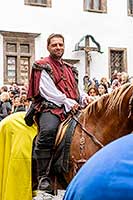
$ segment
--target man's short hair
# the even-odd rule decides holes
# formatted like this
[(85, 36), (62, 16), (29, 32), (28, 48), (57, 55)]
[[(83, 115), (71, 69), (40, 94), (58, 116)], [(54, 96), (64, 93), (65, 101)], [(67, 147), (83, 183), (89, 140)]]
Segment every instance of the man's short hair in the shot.
[(47, 46), (49, 46), (50, 42), (51, 39), (55, 37), (58, 37), (63, 39), (63, 43), (64, 42), (64, 38), (62, 34), (57, 34), (53, 33), (50, 35), (49, 36), (47, 40)]

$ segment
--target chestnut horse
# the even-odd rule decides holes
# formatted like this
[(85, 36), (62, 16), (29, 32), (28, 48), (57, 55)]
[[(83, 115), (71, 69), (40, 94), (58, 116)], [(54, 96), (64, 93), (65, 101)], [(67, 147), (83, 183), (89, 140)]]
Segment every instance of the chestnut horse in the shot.
[[(85, 109), (81, 110), (79, 116), (72, 115), (73, 120), (77, 123), (75, 128), (73, 134), (70, 146), (69, 163), (69, 168), (67, 172), (62, 172), (62, 176), (67, 184), (68, 184), (77, 172), (82, 165), (96, 152), (107, 144), (114, 140), (130, 133), (133, 131), (133, 84), (128, 83), (124, 85), (108, 94), (102, 96), (87, 106)], [(28, 200), (32, 198), (32, 193), (31, 182), (34, 181), (31, 177), (31, 163), (32, 144), (33, 140), (37, 133), (37, 128), (35, 124), (31, 127), (29, 127), (26, 125), (24, 120), (25, 112), (21, 112), (12, 114), (0, 122), (0, 153), (1, 151), (0, 162), (1, 167), (0, 170), (0, 177), (2, 177), (0, 180), (1, 183), (0, 192), (3, 196), (1, 198), (2, 200), (6, 199), (10, 199), (10, 193), (12, 189), (12, 193), (13, 199), (23, 199)], [(23, 186), (23, 191), (20, 190)], [(25, 192), (28, 195), (24, 196)]]
[(133, 84), (128, 83), (113, 91), (109, 94), (105, 94), (82, 110), (78, 119), (74, 117), (74, 119), (78, 122), (72, 139), (70, 151), (70, 168), (69, 173), (65, 175), (67, 183), (69, 183), (81, 165), (93, 155), (97, 151), (104, 146), (112, 141), (117, 139), (132, 132), (133, 130)]

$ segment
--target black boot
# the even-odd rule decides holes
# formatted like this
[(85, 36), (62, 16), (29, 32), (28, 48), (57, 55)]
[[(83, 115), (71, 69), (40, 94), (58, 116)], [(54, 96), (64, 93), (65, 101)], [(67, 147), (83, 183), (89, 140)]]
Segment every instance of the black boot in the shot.
[(51, 194), (52, 192), (51, 180), (50, 180), (49, 176), (49, 172), (51, 163), (51, 159), (49, 158), (45, 159), (47, 158), (43, 159), (42, 158), (37, 160), (38, 176), (38, 182), (39, 182), (38, 186), (38, 190), (41, 190)]
[(51, 181), (48, 175), (49, 175), (49, 173), (51, 162), (51, 158), (44, 158), (46, 159), (39, 158), (41, 159), (37, 159), (37, 165), (38, 177), (37, 177), (39, 184), (38, 183), (38, 188), (36, 197), (33, 198), (33, 200), (51, 200), (53, 199), (52, 190)]

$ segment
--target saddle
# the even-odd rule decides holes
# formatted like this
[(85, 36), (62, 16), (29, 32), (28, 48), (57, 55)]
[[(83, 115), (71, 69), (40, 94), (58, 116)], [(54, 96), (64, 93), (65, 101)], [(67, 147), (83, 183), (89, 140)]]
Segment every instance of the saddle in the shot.
[(57, 136), (55, 141), (54, 152), (52, 163), (50, 171), (50, 174), (57, 178), (58, 182), (64, 187), (62, 188), (66, 188), (68, 184), (67, 183), (63, 175), (64, 173), (68, 173), (69, 171), (69, 165), (70, 151), (70, 147), (71, 143), (75, 128), (77, 124), (77, 122), (71, 117), (73, 116), (69, 116), (65, 121), (60, 124), (58, 131)]

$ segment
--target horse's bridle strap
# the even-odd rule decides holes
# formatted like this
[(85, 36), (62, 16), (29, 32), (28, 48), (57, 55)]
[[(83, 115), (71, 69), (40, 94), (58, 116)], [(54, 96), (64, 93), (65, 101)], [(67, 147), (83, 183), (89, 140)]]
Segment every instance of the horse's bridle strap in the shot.
[(93, 140), (95, 144), (101, 147), (104, 147), (104, 145), (91, 133), (86, 130), (78, 120), (76, 116), (73, 115), (72, 118), (79, 124), (81, 129)]

